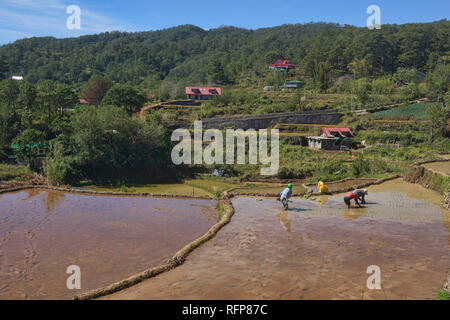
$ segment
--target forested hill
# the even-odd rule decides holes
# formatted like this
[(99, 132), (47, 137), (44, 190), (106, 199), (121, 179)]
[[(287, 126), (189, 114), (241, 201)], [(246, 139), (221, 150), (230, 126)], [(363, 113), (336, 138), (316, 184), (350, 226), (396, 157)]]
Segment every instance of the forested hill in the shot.
[(226, 80), (231, 83), (250, 71), (266, 71), (268, 61), (281, 57), (287, 59), (300, 66), (302, 76), (313, 76), (319, 65), (328, 68), (333, 74), (360, 73), (364, 76), (374, 76), (392, 72), (400, 67), (415, 68), (424, 71), (440, 57), (448, 57), (450, 49), (450, 21), (443, 20), (435, 22), (398, 25), (384, 25), (378, 30), (326, 23), (299, 24), (252, 30), (229, 27), (207, 30), (191, 25), (185, 25), (158, 31), (130, 33), (113, 32), (75, 38), (59, 39), (48, 37), (23, 39), (0, 47), (0, 59), (7, 63), (2, 76), (21, 75), (30, 82), (36, 82), (41, 79), (49, 79), (80, 86), (94, 74), (103, 75), (116, 82), (153, 86), (163, 79), (169, 79), (176, 82), (199, 84), (208, 82), (208, 69), (215, 65), (223, 66)]

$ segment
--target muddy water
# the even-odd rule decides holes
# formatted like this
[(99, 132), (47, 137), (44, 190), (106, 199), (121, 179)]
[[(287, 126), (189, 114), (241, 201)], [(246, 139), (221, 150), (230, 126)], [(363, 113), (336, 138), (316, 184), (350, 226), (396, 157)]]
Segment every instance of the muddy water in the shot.
[[(320, 198), (315, 200), (294, 199), (288, 211), (281, 211), (279, 203), (272, 199), (242, 198), (232, 199), (236, 212), (231, 222), (220, 231), (217, 236), (190, 255), (184, 265), (126, 290), (107, 297), (111, 299), (339, 299), (433, 299), (446, 280), (450, 265), (449, 246), (449, 212), (441, 209), (439, 195), (427, 189), (397, 180), (370, 187), (365, 209), (345, 209), (341, 195)], [(381, 269), (382, 290), (369, 290), (365, 284), (369, 275), (366, 271), (369, 265), (378, 265)]]
[[(214, 201), (204, 200), (165, 199), (142, 197), (122, 197), (92, 196), (32, 189), (25, 191), (0, 195), (0, 299), (38, 299), (69, 298), (76, 294), (121, 280), (131, 275), (164, 262), (185, 245), (205, 233), (217, 220)], [(69, 276), (65, 271), (69, 265), (78, 265), (81, 270), (81, 290), (67, 290), (66, 281)]]
[[(350, 188), (356, 185), (359, 185), (371, 182), (377, 180), (375, 179), (354, 179), (350, 180), (346, 181), (333, 183), (334, 182), (328, 183), (324, 182), (327, 186), (329, 191), (331, 192), (335, 192), (340, 190), (344, 190), (348, 188)], [(309, 184), (308, 187), (311, 188), (313, 193), (319, 193), (319, 191), (317, 187), (317, 184)]]
[[(262, 195), (265, 194), (280, 194), (287, 185), (288, 184), (257, 184), (257, 185), (249, 187), (236, 189), (232, 191), (235, 194), (246, 193)], [(305, 188), (300, 184), (293, 184), (293, 192), (294, 194), (298, 193), (302, 193), (305, 192)]]
[(428, 169), (431, 169), (435, 171), (442, 172), (446, 174), (450, 175), (450, 161), (445, 161), (447, 162), (435, 162), (423, 164), (422, 166)]

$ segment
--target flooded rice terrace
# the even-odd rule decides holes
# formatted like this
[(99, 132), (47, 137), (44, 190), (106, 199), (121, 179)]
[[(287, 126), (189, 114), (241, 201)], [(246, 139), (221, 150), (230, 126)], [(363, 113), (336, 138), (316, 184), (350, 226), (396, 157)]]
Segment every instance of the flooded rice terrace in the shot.
[(450, 175), (450, 161), (445, 161), (447, 162), (441, 161), (443, 162), (439, 161), (438, 162), (434, 162), (423, 164), (421, 165), (424, 167), (428, 169), (431, 169), (435, 171), (444, 173), (448, 175)]
[[(329, 192), (336, 192), (340, 190), (346, 189), (356, 185), (360, 185), (376, 181), (376, 179), (352, 179), (348, 180), (339, 182), (334, 182), (328, 183), (326, 184), (328, 188)], [(317, 187), (317, 184), (308, 184), (307, 186), (311, 189), (313, 193), (319, 193), (319, 191)]]
[[(215, 201), (209, 200), (165, 199), (161, 198), (117, 196), (97, 196), (65, 193), (57, 191), (30, 189), (28, 190), (0, 195), (0, 299), (65, 299), (86, 291), (113, 283), (166, 261), (177, 251), (193, 240), (204, 234), (217, 220)], [(70, 275), (65, 272), (69, 265), (78, 265), (81, 270), (81, 290), (68, 290), (66, 284), (67, 279)]]
[[(449, 212), (440, 207), (441, 198), (439, 194), (419, 186), (398, 179), (370, 187), (366, 206), (361, 209), (346, 209), (341, 195), (319, 197), (313, 200), (295, 198), (287, 211), (281, 210), (281, 204), (275, 200), (250, 197), (239, 197), (231, 200), (236, 210), (232, 220), (211, 240), (192, 253), (183, 265), (128, 289), (106, 297), (110, 299), (433, 299), (446, 280), (449, 272), (450, 219)], [(366, 285), (369, 275), (365, 272), (370, 265), (380, 266), (382, 290), (369, 290)]]

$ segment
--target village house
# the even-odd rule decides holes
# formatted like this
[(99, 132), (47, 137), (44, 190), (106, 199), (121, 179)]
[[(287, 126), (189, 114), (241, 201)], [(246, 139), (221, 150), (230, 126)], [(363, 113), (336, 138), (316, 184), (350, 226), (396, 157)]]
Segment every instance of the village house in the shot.
[(277, 59), (276, 61), (269, 65), (269, 69), (271, 70), (278, 71), (287, 72), (290, 70), (295, 68), (296, 66), (293, 64), (288, 60)]
[[(47, 151), (49, 150), (49, 144), (46, 142), (38, 142), (40, 143), (31, 144), (27, 144), (27, 147), (31, 149), (36, 149), (36, 157), (34, 161), (36, 163), (34, 163), (37, 167), (41, 167), (43, 164), (45, 160)], [(19, 165), (29, 165), (28, 160), (19, 158), (15, 155), (13, 154), (8, 156), (8, 160), (9, 162), (14, 163), (14, 162)], [(12, 148), (13, 150), (18, 149), (18, 145), (17, 144), (13, 144)]]
[(309, 147), (314, 149), (335, 150), (340, 150), (350, 148), (353, 144), (351, 139), (354, 135), (350, 128), (342, 127), (321, 127), (320, 131), (318, 136), (308, 136), (307, 138)]
[(221, 95), (221, 88), (211, 87), (189, 87), (185, 87), (185, 89), (186, 99), (197, 100), (208, 100), (212, 98), (214, 96)]

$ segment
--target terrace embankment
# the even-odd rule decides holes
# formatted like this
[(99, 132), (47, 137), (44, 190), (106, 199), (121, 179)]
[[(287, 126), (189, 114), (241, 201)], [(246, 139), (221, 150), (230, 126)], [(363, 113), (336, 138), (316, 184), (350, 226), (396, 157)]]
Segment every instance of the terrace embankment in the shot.
[(442, 158), (446, 160), (436, 160), (417, 162), (406, 172), (404, 177), (406, 181), (420, 184), (425, 187), (440, 192), (444, 199), (443, 204), (445, 208), (450, 209), (450, 197), (449, 193), (450, 183), (450, 177), (448, 172), (449, 168), (450, 160)]
[[(202, 119), (202, 124), (204, 129), (219, 129), (226, 128), (241, 129), (245, 130), (250, 129), (264, 129), (272, 127), (279, 123), (291, 123), (314, 124), (326, 124), (330, 125), (339, 123), (342, 115), (338, 112), (334, 110), (320, 110), (316, 111), (292, 112), (265, 114), (259, 115), (242, 116)], [(188, 128), (192, 126), (192, 123), (179, 123), (171, 127), (171, 129), (182, 128)]]
[[(351, 178), (347, 179), (342, 179), (344, 180), (334, 182), (326, 183), (329, 192), (332, 193), (338, 192), (342, 192), (353, 189), (360, 186), (366, 186), (374, 183), (378, 180), (376, 179), (356, 179)], [(319, 193), (319, 191), (316, 184), (308, 184), (307, 186), (311, 189), (312, 193)]]
[[(248, 197), (238, 197), (231, 200), (236, 212), (231, 221), (217, 236), (192, 253), (183, 265), (135, 286), (106, 297), (110, 299), (433, 299), (448, 276), (450, 236), (449, 212), (440, 207), (441, 195), (419, 185), (407, 183), (400, 179), (396, 179), (368, 187), (369, 193), (365, 207), (361, 209), (347, 209), (342, 200), (342, 194), (318, 197), (314, 200), (294, 198), (289, 210), (284, 212), (274, 199)], [(381, 270), (382, 290), (369, 290), (365, 284), (369, 276), (366, 272), (369, 265), (378, 265)]]
[(423, 164), (422, 166), (427, 169), (430, 169), (436, 172), (441, 173), (446, 175), (450, 175), (450, 160), (446, 161), (437, 161)]

